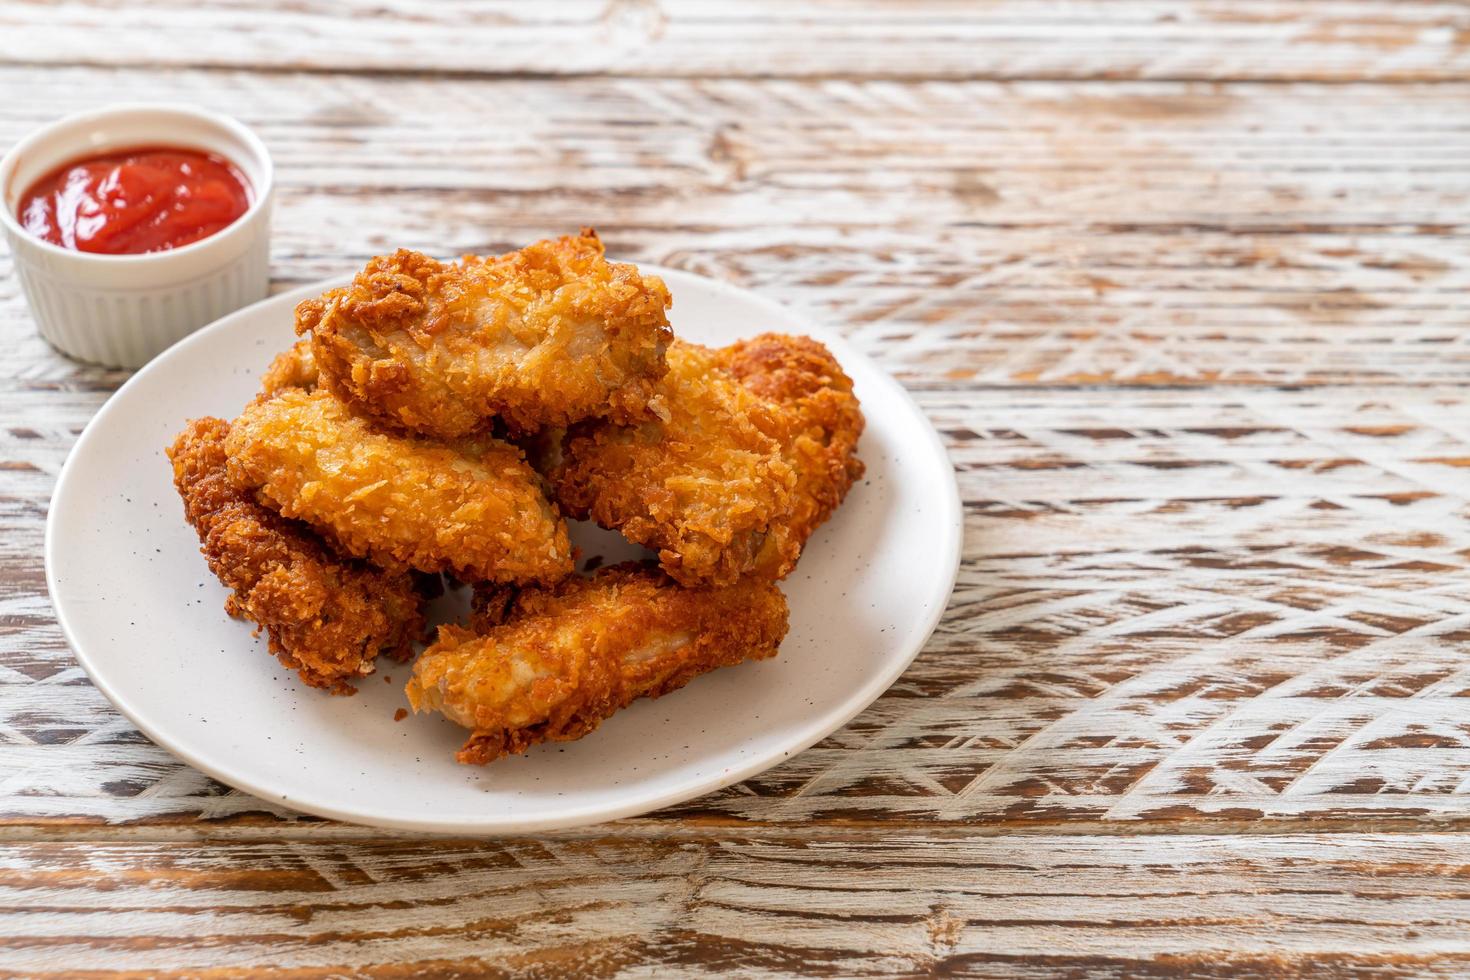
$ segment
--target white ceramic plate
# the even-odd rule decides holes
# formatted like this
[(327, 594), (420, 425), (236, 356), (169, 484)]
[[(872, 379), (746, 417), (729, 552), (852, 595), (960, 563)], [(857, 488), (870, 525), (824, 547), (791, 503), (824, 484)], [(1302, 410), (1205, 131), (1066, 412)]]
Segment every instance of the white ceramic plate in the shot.
[[(184, 521), (163, 449), (189, 418), (209, 414), (232, 418), (255, 392), (258, 376), (274, 353), (290, 345), (294, 304), (333, 285), (326, 283), (278, 295), (218, 321), (172, 347), (125, 384), (86, 427), (62, 470), (52, 501), (45, 543), (47, 579), (59, 620), (82, 666), (99, 689), (152, 740), (216, 779), (269, 800), (318, 815), (386, 827), (472, 834), (542, 831), (634, 815), (720, 789), (783, 761), (840, 727), (879, 696), (908, 666), (935, 627), (954, 584), (961, 537), (961, 513), (953, 471), (935, 431), (901, 387), (855, 349), (776, 304), (720, 282), (673, 270), (648, 269), (664, 276), (674, 296), (673, 327), (684, 338), (716, 346), (767, 330), (810, 334), (828, 345), (854, 380), (868, 424), (859, 449), (868, 471), (836, 514), (808, 543), (798, 567), (783, 584), (791, 609), (791, 630), (776, 659), (715, 671), (662, 700), (636, 702), (582, 741), (544, 746), (481, 768), (457, 765), (452, 756), (466, 732), (434, 714), (393, 721), (410, 669), (383, 659), (355, 697), (333, 697), (305, 688), (270, 655), (247, 623), (229, 619), (222, 610), (226, 593), (207, 569), (194, 532)], [(608, 531), (574, 524), (573, 539), (589, 554), (622, 557)]]

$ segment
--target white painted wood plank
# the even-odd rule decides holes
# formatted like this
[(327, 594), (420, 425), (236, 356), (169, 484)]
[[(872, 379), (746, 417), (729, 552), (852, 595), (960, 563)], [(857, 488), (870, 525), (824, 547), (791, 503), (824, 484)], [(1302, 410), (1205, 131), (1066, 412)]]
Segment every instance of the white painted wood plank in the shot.
[(1470, 954), (1470, 904), (1461, 836), (1436, 834), (1358, 835), (929, 838), (881, 832), (834, 831), (822, 839), (771, 834), (554, 837), (535, 841), (387, 843), (17, 844), (0, 851), (0, 899), (11, 912), (0, 920), (0, 969), (20, 973), (106, 969), (169, 975), (269, 967), (297, 976), (589, 972), (608, 977), (953, 974), (996, 976), (1257, 975), (1335, 970), (1395, 977), (1462, 970)]
[[(620, 80), (426, 82), (339, 77), (0, 68), (0, 85), (38, 94), (0, 107), (0, 141), (118, 90), (139, 98), (169, 98), (184, 90), (255, 125), (277, 154), (281, 185), (274, 266), (277, 276), (297, 282), (351, 269), (371, 254), (405, 243), (440, 252), (497, 249), (594, 222), (617, 254), (718, 275), (792, 303), (845, 332), (909, 384), (1459, 382), (1470, 368), (1461, 298), (1470, 284), (1465, 213), (1470, 191), (1461, 162), (1470, 151), (1470, 85), (1412, 86), (882, 83)], [(400, 116), (401, 105), (426, 103), (451, 90), (432, 127)], [(0, 316), (21, 316), (13, 277), (0, 275)]]
[[(0, 135), (121, 90), (152, 98), (184, 89), (257, 125), (280, 158), (282, 187), (274, 268), (282, 282), (318, 278), (404, 241), (439, 251), (506, 246), (589, 221), (601, 226), (615, 254), (711, 273), (795, 304), (846, 333), (919, 392), (959, 465), (970, 522), (960, 589), (935, 641), (899, 686), (844, 732), (779, 770), (672, 815), (795, 825), (816, 818), (930, 820), (966, 824), (1353, 819), (1353, 815), (1458, 821), (1466, 815), (1458, 722), (1464, 607), (1463, 381), (1470, 357), (1460, 300), (1466, 286), (1460, 150), (1469, 129), (1467, 86), (898, 83), (674, 80), (438, 81), (212, 72), (0, 68), (0, 79), (39, 94), (0, 106)], [(38, 559), (49, 489), (72, 438), (124, 375), (72, 366), (34, 338), (11, 276), (0, 277), (0, 334), (9, 353), (0, 385), (0, 651), (0, 815), (11, 821), (237, 819), (277, 812), (188, 772), (139, 738), (83, 680), (52, 622)], [(402, 120), (395, 107), (438, 99), (432, 125)]]
[(11, 3), (0, 14), (0, 58), (29, 63), (196, 65), (348, 71), (453, 72), (470, 74), (857, 75), (866, 77), (1464, 79), (1470, 66), (1469, 17), (1459, 3), (1409, 0), (1190, 0), (1009, 0), (975, 5), (944, 0), (788, 3), (770, 0), (579, 0), (549, 4), (463, 0), (430, 4), (336, 0), (192, 3), (175, 0), (138, 4), (72, 0), (64, 3)]
[[(1464, 587), (1470, 428), (1452, 422), (1467, 404), (1461, 387), (1328, 387), (1308, 389), (983, 389), (922, 391), (919, 400), (951, 445), (969, 517), (960, 584), (935, 640), (892, 691), (840, 733), (776, 770), (671, 813), (775, 822), (896, 817), (954, 822), (1344, 819), (1356, 815), (1459, 819), (1470, 809), (1463, 706), (1470, 682), (1462, 651), (1470, 635), (1470, 592)], [(34, 471), (16, 471), (0, 520), (4, 567), (15, 568), (4, 607), (14, 630), (0, 637), (0, 712), (11, 744), (0, 758), (0, 816), (12, 821), (77, 817), (113, 821), (277, 811), (195, 777), (137, 738), (81, 677), (50, 619), (34, 557), (40, 548), (40, 512), (61, 452), (29, 450)], [(21, 391), (13, 403), (19, 420), (63, 409), (80, 421), (102, 394)]]

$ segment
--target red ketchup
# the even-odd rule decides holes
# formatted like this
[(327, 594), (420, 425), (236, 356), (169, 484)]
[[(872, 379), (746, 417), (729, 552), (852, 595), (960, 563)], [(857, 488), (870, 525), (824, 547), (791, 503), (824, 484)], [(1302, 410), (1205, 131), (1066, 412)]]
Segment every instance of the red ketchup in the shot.
[(219, 155), (181, 147), (151, 146), (117, 150), (78, 159), (54, 169), (30, 186), (19, 203), (20, 224), (34, 236), (64, 248), (90, 253), (138, 254), (179, 248), (215, 234), (241, 217), (250, 206), (254, 193), (247, 179), (231, 161)]

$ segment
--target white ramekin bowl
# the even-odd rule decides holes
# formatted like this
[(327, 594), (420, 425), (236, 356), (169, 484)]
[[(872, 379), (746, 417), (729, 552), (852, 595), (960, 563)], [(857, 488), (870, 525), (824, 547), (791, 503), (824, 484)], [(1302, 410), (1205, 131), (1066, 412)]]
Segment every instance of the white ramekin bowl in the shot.
[[(56, 348), (77, 359), (117, 367), (136, 368), (190, 332), (230, 312), (264, 297), (268, 293), (269, 228), (273, 191), (273, 165), (264, 144), (246, 127), (229, 117), (187, 105), (126, 104), (69, 116), (30, 134), (0, 159), (0, 219), (26, 296), (41, 335)], [(212, 236), (174, 250), (132, 255), (92, 254), (65, 249), (29, 235), (16, 220), (19, 199), (34, 181), (69, 160), (114, 149), (146, 145), (175, 145), (221, 154), (236, 164), (252, 184), (253, 203), (241, 218)]]

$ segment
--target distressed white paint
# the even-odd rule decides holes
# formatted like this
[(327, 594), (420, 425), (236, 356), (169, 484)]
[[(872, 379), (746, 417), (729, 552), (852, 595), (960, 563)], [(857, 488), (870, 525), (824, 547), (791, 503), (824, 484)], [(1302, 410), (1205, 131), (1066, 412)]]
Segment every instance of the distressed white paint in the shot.
[[(1464, 812), (1456, 742), (1412, 727), (1454, 728), (1464, 605), (1460, 580), (1467, 426), (1455, 421), (1470, 356), (1456, 297), (1466, 284), (1460, 235), (1451, 225), (1391, 235), (1383, 216), (1447, 214), (1465, 197), (1455, 169), (1440, 166), (1470, 130), (1452, 110), (1465, 104), (1461, 86), (1201, 86), (1151, 83), (930, 84), (646, 80), (538, 82), (456, 81), (436, 128), (397, 123), (392, 106), (429, 100), (449, 82), (302, 76), (7, 68), (16, 84), (59, 79), (34, 103), (0, 106), (0, 124), (19, 131), (40, 116), (77, 108), (118, 77), (154, 96), (181, 82), (261, 128), (282, 162), (277, 271), (298, 280), (345, 268), (400, 239), (445, 251), (501, 245), (595, 217), (616, 251), (728, 277), (800, 305), (847, 332), (907, 380), (949, 441), (970, 511), (967, 558), (956, 600), (931, 649), (899, 687), (846, 732), (775, 772), (696, 806), (763, 821), (884, 812), (970, 822), (997, 818), (1138, 819), (1182, 808), (1212, 816), (1312, 816), (1377, 810), (1454, 817)], [(0, 762), (0, 811), (12, 819), (83, 817), (114, 822), (186, 814), (221, 817), (275, 809), (215, 786), (141, 741), (84, 682), (51, 622), (37, 564), (43, 509), (66, 446), (120, 375), (74, 368), (34, 339), (13, 284), (0, 288), (14, 379), (4, 404), (5, 525), (11, 572), (0, 698), (12, 746)], [(790, 203), (825, 186), (861, 202), (821, 223)], [(1270, 172), (1310, 228), (1299, 234), (1249, 179)], [(1295, 689), (1275, 683), (1281, 664), (1310, 677), (1337, 669), (1343, 677)], [(1332, 124), (1331, 146), (1293, 138), (1305, 117)], [(832, 163), (863, 155), (903, 164), (881, 175)], [(404, 168), (368, 167), (390, 145)], [(1293, 733), (1271, 732), (1279, 716), (1298, 719)], [(1363, 162), (1353, 169), (1326, 166), (1332, 154)], [(943, 218), (984, 215), (973, 229)]]
[(1393, 976), (1470, 957), (1470, 903), (1461, 884), (1466, 871), (1460, 836), (1435, 834), (1136, 838), (1033, 836), (982, 839), (848, 831), (822, 839), (672, 833), (659, 839), (628, 835), (480, 844), (457, 842), (384, 845), (292, 842), (209, 845), (21, 844), (0, 855), (0, 904), (18, 911), (0, 919), (0, 968), (9, 971), (109, 969), (187, 972), (260, 966), (347, 972), (397, 965), (406, 970), (594, 971), (620, 977), (691, 975), (877, 974), (962, 971), (1001, 976), (1046, 976), (1069, 970), (1121, 976), (1173, 965), (1171, 972), (1206, 975), (1343, 967)]
[[(1209, 388), (1190, 391), (1059, 389), (919, 392), (920, 402), (949, 437), (969, 511), (965, 560), (953, 604), (929, 650), (893, 691), (844, 732), (748, 785), (691, 805), (761, 820), (794, 821), (821, 815), (895, 813), (962, 821), (1021, 817), (1139, 819), (1177, 808), (1234, 818), (1367, 812), (1464, 816), (1470, 786), (1461, 727), (1470, 679), (1463, 652), (1470, 625), (1462, 528), (1470, 510), (1459, 473), (1470, 449), (1454, 427), (1424, 424), (1437, 408), (1465, 403), (1458, 388), (1327, 387), (1296, 391)], [(81, 679), (38, 596), (13, 608), (36, 625), (0, 642), (15, 675), (0, 687), (14, 742), (0, 759), (0, 789), (8, 817), (83, 815), (120, 821), (190, 811), (221, 817), (263, 805), (214, 786), (146, 744), (116, 744), (130, 730)], [(40, 524), (20, 522), (18, 547), (38, 548)], [(27, 474), (39, 509), (50, 476)], [(78, 733), (50, 745), (59, 729)]]
[[(425, 5), (412, 0), (311, 2), (228, 0), (202, 8), (183, 0), (143, 4), (74, 3), (59, 6), (20, 4), (7, 14), (0, 56), (40, 63), (214, 65), (354, 71), (453, 71), (471, 74), (850, 75), (877, 77), (1334, 78), (1464, 78), (1470, 63), (1465, 9), (1456, 3), (1413, 0), (1266, 0), (1175, 3), (1168, 0), (994, 0), (980, 5), (933, 0), (788, 3), (780, 0), (564, 0), (555, 4), (462, 0)], [(100, 32), (112, 43), (95, 43)]]
[(0, 851), (0, 971), (292, 967), (312, 976), (385, 967), (652, 975), (924, 972), (1234, 975), (1332, 967), (1399, 976), (1466, 967), (1463, 837), (1424, 829), (1470, 826), (1468, 534), (1470, 332), (1466, 328), (1470, 25), (1460, 4), (1413, 2), (750, 3), (697, 2), (181, 4), (0, 5), (0, 92), (0, 144), (57, 115), (115, 99), (192, 99), (242, 117), (273, 147), (281, 182), (273, 268), (280, 285), (337, 273), (400, 243), (440, 252), (497, 248), (593, 222), (616, 254), (724, 277), (796, 305), (844, 332), (907, 383), (946, 437), (968, 509), (965, 558), (953, 603), (928, 649), (894, 688), (848, 727), (784, 766), (708, 799), (607, 829), (497, 844), (427, 842), (307, 821), (217, 785), (148, 744), (85, 682), (53, 622), (38, 557), (49, 490), (75, 434), (124, 375), (70, 365), (35, 339), (5, 255), (0, 261)]

